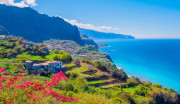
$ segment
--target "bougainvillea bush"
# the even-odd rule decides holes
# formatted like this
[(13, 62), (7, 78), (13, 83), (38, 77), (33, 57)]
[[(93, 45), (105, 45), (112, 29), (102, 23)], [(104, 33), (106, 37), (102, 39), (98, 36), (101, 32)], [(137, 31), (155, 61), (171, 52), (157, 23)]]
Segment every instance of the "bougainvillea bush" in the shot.
[(57, 73), (50, 79), (46, 81), (42, 82), (39, 81), (34, 79), (30, 76), (31, 77), (26, 77), (21, 73), (17, 74), (17, 76), (12, 76), (2, 68), (0, 70), (0, 104), (2, 103), (9, 104), (20, 104), (25, 103), (29, 104), (34, 103), (36, 104), (45, 103), (57, 104), (63, 102), (76, 102), (77, 98), (72, 98), (62, 95), (61, 95), (57, 92), (53, 91), (53, 88), (58, 85), (59, 82), (63, 80), (67, 80), (65, 76), (62, 72)]

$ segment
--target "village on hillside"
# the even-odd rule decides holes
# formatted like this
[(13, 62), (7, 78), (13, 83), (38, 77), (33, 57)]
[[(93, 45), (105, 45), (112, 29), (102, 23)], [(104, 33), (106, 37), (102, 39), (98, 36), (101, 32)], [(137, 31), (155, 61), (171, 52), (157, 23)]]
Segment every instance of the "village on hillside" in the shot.
[(111, 60), (109, 56), (106, 54), (101, 52), (92, 45), (88, 45), (82, 46), (78, 45), (76, 42), (69, 40), (58, 40), (52, 39), (50, 40), (44, 41), (44, 42), (46, 45), (48, 49), (53, 50), (57, 49), (58, 50), (63, 50), (71, 54), (74, 60), (75, 59), (79, 59), (88, 58), (92, 60), (99, 60), (105, 63), (106, 64), (111, 64), (109, 65), (114, 66), (114, 64)]

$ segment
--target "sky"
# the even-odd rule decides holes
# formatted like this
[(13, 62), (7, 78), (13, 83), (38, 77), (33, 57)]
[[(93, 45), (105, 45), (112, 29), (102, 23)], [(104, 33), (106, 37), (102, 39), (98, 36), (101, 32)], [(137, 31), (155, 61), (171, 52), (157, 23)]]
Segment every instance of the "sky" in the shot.
[(32, 7), (40, 13), (46, 14), (50, 16), (57, 16), (64, 19), (68, 22), (79, 27), (99, 31), (106, 32), (110, 32), (123, 34), (132, 35), (138, 38), (146, 38), (150, 39), (152, 38), (165, 39), (167, 38), (180, 39), (180, 0), (0, 0), (0, 4), (4, 4), (17, 6), (22, 7)]

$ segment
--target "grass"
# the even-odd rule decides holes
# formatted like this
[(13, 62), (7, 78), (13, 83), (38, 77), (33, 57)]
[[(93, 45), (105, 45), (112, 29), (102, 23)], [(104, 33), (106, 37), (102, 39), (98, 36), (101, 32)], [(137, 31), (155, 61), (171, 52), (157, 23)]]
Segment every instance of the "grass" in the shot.
[(96, 84), (103, 83), (106, 81), (102, 80), (98, 80), (96, 81), (90, 81), (86, 83), (90, 85)]
[(111, 75), (106, 72), (103, 72), (97, 69), (96, 68), (97, 72), (91, 75), (97, 77), (104, 75), (110, 76), (108, 75)]
[(110, 82), (116, 79), (111, 78), (107, 80), (102, 80), (90, 81), (88, 83), (89, 85), (93, 84), (97, 84), (101, 83)]
[(66, 67), (69, 68), (76, 66), (76, 64), (72, 63), (68, 64), (66, 64)]
[(121, 85), (119, 84), (121, 83), (113, 83), (115, 84), (110, 84), (103, 86), (100, 87), (102, 88), (111, 88), (117, 86)]
[(52, 56), (51, 55), (47, 55), (46, 58), (41, 57), (43, 56), (34, 55), (24, 54), (19, 54), (21, 55), (17, 55), (16, 59), (20, 61), (32, 60), (33, 61), (47, 61), (52, 59)]
[(112, 99), (108, 99), (107, 97), (102, 95), (90, 94), (86, 92), (81, 93), (75, 94), (76, 97), (77, 95), (79, 100), (76, 102), (74, 103), (81, 104), (114, 104), (113, 100)]
[(88, 64), (82, 63), (81, 62), (81, 67), (77, 67), (72, 69), (72, 70), (66, 72), (66, 74), (72, 72), (82, 77), (90, 77), (91, 75), (81, 73), (88, 70)]
[[(83, 74), (82, 72), (88, 71), (88, 69), (90, 66), (89, 65), (85, 63), (81, 63), (81, 67), (76, 67), (71, 70), (67, 71), (66, 74), (72, 72), (82, 77), (98, 77), (104, 75), (110, 76), (108, 75), (111, 75), (106, 72), (103, 72), (97, 69), (98, 68), (93, 68), (93, 70), (97, 70), (97, 72), (91, 75), (87, 74)], [(70, 67), (75, 65), (73, 64), (70, 64), (66, 65), (66, 67)]]
[(0, 62), (15, 62), (17, 60), (15, 58), (11, 59), (7, 58), (0, 58)]
[(108, 80), (105, 80), (105, 82), (110, 82), (117, 79), (112, 78), (109, 78)]
[(46, 81), (50, 79), (49, 77), (41, 76), (38, 77), (38, 78), (44, 81)]
[(48, 59), (43, 58), (40, 56), (31, 56), (30, 60), (37, 61), (48, 61)]
[(49, 54), (51, 55), (46, 55), (46, 58), (50, 61), (52, 61), (54, 56), (54, 54)]
[(122, 90), (128, 93), (131, 93), (135, 90), (137, 86), (133, 87), (125, 88), (122, 88)]

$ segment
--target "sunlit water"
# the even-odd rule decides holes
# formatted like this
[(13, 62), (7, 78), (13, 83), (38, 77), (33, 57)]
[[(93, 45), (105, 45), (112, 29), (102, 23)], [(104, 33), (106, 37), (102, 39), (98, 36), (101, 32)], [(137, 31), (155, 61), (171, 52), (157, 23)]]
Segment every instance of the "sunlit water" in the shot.
[(153, 83), (158, 83), (162, 85), (164, 87), (172, 88), (180, 93), (180, 40), (176, 39), (166, 39), (146, 40), (140, 40), (136, 39), (134, 40), (96, 40), (97, 43), (105, 43), (110, 47), (101, 48), (100, 51), (104, 52), (110, 55), (110, 56), (114, 62), (118, 67), (122, 67), (128, 75), (140, 77), (142, 79), (147, 81), (151, 81)]

